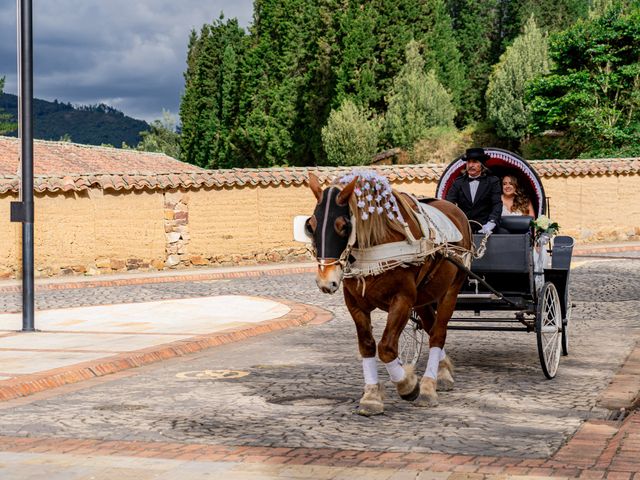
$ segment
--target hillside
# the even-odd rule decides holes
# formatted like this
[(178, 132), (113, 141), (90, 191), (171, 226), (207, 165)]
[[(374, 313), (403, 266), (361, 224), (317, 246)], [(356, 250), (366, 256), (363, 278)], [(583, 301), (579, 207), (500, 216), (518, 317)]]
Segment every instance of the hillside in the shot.
[[(125, 116), (122, 112), (104, 105), (75, 107), (68, 103), (52, 102), (38, 99), (34, 99), (34, 137), (38, 139), (51, 140), (59, 140), (63, 137), (69, 138), (76, 143), (95, 145), (109, 144), (119, 148), (124, 141), (130, 146), (136, 146), (141, 139), (139, 133), (149, 129), (149, 125), (144, 121)], [(17, 122), (17, 95), (3, 94), (0, 97), (0, 110), (10, 114)], [(8, 135), (17, 135), (17, 131)]]

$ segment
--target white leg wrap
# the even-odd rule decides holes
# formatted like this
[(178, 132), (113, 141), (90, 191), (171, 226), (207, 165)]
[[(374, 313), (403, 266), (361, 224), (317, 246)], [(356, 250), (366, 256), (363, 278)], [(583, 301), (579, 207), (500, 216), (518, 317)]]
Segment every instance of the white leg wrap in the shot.
[(423, 377), (429, 377), (433, 379), (437, 379), (437, 374), (440, 361), (444, 359), (446, 355), (444, 350), (437, 347), (432, 347), (429, 351), (429, 356), (426, 370)]
[(405, 378), (405, 372), (398, 358), (392, 361), (384, 364), (389, 374), (392, 381), (397, 383)]
[(371, 385), (378, 384), (378, 380), (377, 361), (376, 357), (363, 357), (362, 362), (365, 384)]

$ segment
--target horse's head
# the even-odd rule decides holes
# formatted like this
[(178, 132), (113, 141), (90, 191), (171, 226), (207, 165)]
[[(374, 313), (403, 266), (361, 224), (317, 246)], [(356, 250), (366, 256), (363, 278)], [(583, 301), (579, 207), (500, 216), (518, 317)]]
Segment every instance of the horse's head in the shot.
[(334, 293), (338, 289), (343, 276), (343, 263), (346, 259), (342, 258), (347, 247), (352, 227), (349, 200), (355, 186), (357, 178), (341, 189), (335, 185), (323, 190), (316, 176), (310, 173), (309, 178), (309, 185), (318, 201), (313, 214), (307, 221), (305, 227), (307, 234), (312, 238), (315, 249), (318, 266), (316, 280), (318, 287), (325, 293)]

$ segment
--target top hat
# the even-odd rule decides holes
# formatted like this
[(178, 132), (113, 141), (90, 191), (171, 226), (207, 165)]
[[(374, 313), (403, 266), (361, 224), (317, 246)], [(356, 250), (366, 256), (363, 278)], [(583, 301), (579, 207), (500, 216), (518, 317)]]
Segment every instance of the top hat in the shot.
[(471, 148), (466, 150), (466, 152), (462, 159), (463, 161), (471, 160), (475, 160), (480, 162), (483, 164), (490, 159), (490, 155), (486, 154), (483, 148)]

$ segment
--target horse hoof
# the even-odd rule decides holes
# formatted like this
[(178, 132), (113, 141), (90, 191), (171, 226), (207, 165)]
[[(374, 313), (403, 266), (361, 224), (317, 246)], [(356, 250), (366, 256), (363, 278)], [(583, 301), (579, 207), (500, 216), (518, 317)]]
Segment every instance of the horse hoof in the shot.
[(413, 401), (417, 399), (415, 398), (418, 398), (420, 391), (420, 385), (416, 380), (415, 388), (409, 394), (401, 395), (400, 394), (401, 399), (405, 400), (406, 401)]
[(454, 386), (454, 381), (452, 376), (449, 370), (441, 368), (438, 372), (437, 385), (437, 390), (442, 391), (449, 391), (453, 390)]
[(403, 400), (410, 401), (414, 401), (419, 394), (420, 390), (420, 385), (417, 377), (415, 374), (413, 365), (404, 365), (405, 375), (404, 379), (396, 383), (396, 387), (399, 395)]
[(414, 404), (420, 407), (434, 407), (438, 405), (438, 397), (436, 391), (436, 382), (434, 379), (427, 377), (423, 377), (420, 383), (420, 392), (418, 397)]
[(379, 415), (384, 414), (384, 409), (382, 405), (380, 408), (376, 408), (364, 407), (362, 405), (354, 412), (359, 415), (367, 417)]
[(368, 416), (380, 415), (384, 413), (384, 392), (383, 385), (381, 383), (374, 385), (365, 385), (365, 391), (359, 402), (359, 407), (356, 411), (357, 415)]

